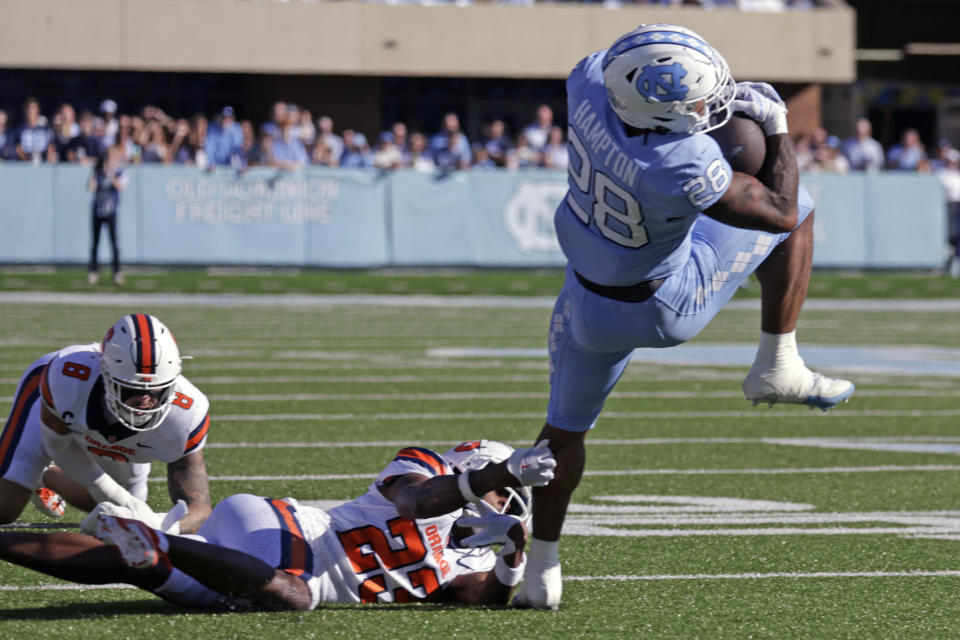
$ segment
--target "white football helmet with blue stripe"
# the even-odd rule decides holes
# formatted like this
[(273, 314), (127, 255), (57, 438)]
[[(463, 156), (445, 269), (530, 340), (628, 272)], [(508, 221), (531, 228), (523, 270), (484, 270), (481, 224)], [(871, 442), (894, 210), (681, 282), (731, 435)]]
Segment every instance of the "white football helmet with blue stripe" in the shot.
[[(146, 431), (157, 427), (170, 410), (174, 396), (174, 385), (181, 371), (181, 359), (178, 346), (169, 329), (154, 316), (137, 313), (123, 316), (107, 332), (101, 344), (101, 374), (104, 384), (104, 393), (108, 411), (126, 427), (136, 431)], [(152, 408), (132, 407), (126, 404), (131, 398), (142, 394), (148, 394), (156, 399), (156, 403)]]
[(623, 122), (638, 129), (694, 134), (713, 130), (725, 124), (732, 115), (731, 104), (737, 89), (724, 58), (701, 37), (687, 28), (666, 24), (641, 25), (618, 39), (607, 51), (602, 62), (604, 82), (611, 107)]

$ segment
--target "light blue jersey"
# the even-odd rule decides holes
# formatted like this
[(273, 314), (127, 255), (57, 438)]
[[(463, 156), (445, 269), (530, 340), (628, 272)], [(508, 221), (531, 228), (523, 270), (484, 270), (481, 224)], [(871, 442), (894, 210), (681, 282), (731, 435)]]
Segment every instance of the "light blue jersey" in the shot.
[[(546, 422), (569, 432), (593, 428), (608, 395), (626, 367), (635, 348), (665, 348), (689, 340), (707, 325), (749, 276), (790, 233), (774, 234), (728, 226), (703, 214), (729, 187), (733, 172), (713, 138), (702, 134), (642, 134), (631, 137), (608, 103), (601, 70), (604, 50), (584, 58), (571, 73), (567, 83), (569, 114), (569, 192), (555, 214), (556, 232), (569, 262), (564, 286), (558, 297), (551, 320), (549, 340), (551, 390)], [(624, 286), (664, 277), (662, 285), (644, 302), (628, 302), (612, 299), (588, 290), (574, 276), (573, 270), (592, 282), (609, 286)], [(814, 209), (808, 193), (800, 188), (798, 226)]]
[(729, 186), (733, 171), (711, 136), (648, 133), (632, 136), (609, 106), (601, 68), (604, 51), (586, 57), (572, 71), (567, 82), (569, 122), (569, 193), (555, 214), (555, 226), (562, 249), (574, 269), (589, 280), (604, 285), (628, 285), (677, 273), (689, 258), (691, 230), (701, 212), (716, 202)]

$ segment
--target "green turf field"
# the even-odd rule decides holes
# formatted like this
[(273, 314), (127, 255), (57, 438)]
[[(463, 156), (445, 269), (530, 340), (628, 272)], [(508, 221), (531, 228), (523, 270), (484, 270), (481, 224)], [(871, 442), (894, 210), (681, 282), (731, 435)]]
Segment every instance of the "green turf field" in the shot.
[[(354, 269), (339, 270), (282, 268), (172, 268), (135, 266), (125, 270), (126, 280), (122, 288), (113, 285), (108, 268), (102, 271), (98, 284), (92, 287), (86, 283), (87, 270), (74, 266), (56, 267), (0, 266), (0, 291), (269, 294), (282, 293), (307, 294), (331, 294), (354, 293), (399, 295), (416, 294), (461, 295), (554, 296), (562, 283), (562, 269), (517, 270), (507, 269), (413, 269), (409, 268), (368, 270)], [(960, 297), (960, 280), (935, 273), (816, 271), (810, 283), (810, 296), (822, 298), (900, 298), (907, 299)], [(739, 294), (744, 297), (759, 297), (759, 287), (754, 283)]]
[[(739, 392), (746, 367), (636, 361), (626, 371), (588, 443), (587, 474), (575, 496), (561, 548), (566, 580), (562, 610), (551, 613), (492, 608), (472, 610), (431, 606), (326, 606), (307, 614), (216, 614), (179, 611), (144, 591), (114, 588), (80, 590), (45, 576), (0, 563), (0, 638), (501, 638), (955, 638), (960, 636), (960, 414), (953, 375), (907, 375), (910, 367), (845, 371), (859, 386), (851, 402), (827, 414), (795, 407), (751, 408)], [(18, 376), (35, 357), (64, 345), (95, 341), (122, 312), (153, 312), (172, 328), (187, 360), (183, 372), (212, 398), (212, 424), (206, 455), (215, 500), (240, 491), (307, 501), (355, 498), (402, 444), (425, 444), (439, 451), (460, 440), (487, 437), (528, 447), (541, 426), (548, 390), (545, 348), (549, 307), (460, 306), (448, 295), (445, 305), (418, 307), (369, 304), (244, 306), (243, 301), (122, 299), (51, 304), (26, 301), (0, 302), (0, 415), (6, 415)], [(805, 347), (861, 347), (942, 348), (921, 356), (917, 368), (959, 359), (960, 328), (949, 305), (832, 307), (811, 301), (800, 326), (801, 353)], [(417, 286), (418, 278), (466, 282), (460, 293), (506, 294), (512, 281), (504, 274), (468, 274), (392, 276), (343, 272), (366, 283), (395, 278), (411, 293), (458, 293)], [(747, 304), (725, 310), (690, 347), (754, 342), (759, 314)], [(235, 276), (249, 293), (321, 292), (318, 274)], [(947, 297), (955, 285), (946, 278), (878, 277), (890, 297)], [(0, 290), (80, 291), (65, 275), (3, 273)], [(512, 294), (549, 295), (560, 279), (548, 271)], [(831, 275), (829, 291), (851, 285), (860, 297), (869, 297), (870, 279)], [(176, 291), (170, 282), (144, 287), (139, 279), (170, 277), (130, 274), (127, 292)], [(154, 468), (150, 504), (167, 509), (162, 468)], [(391, 292), (349, 282), (340, 291)], [(29, 505), (20, 522), (45, 522)], [(188, 292), (217, 292), (194, 278)], [(950, 290), (940, 296), (929, 292), (933, 282)], [(69, 509), (65, 521), (77, 523), (81, 514)], [(842, 361), (828, 372), (845, 373)]]

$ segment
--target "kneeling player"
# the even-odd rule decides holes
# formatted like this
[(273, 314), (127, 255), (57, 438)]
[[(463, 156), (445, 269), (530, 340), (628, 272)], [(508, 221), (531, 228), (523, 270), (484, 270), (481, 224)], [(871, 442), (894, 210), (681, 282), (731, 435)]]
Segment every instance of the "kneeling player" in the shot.
[[(154, 316), (136, 313), (123, 316), (109, 328), (100, 343), (69, 346), (38, 358), (21, 376), (7, 423), (0, 434), (0, 524), (18, 520), (29, 499), (45, 514), (57, 517), (64, 513), (64, 501), (88, 512), (99, 502), (110, 502), (131, 508), (138, 518), (172, 533), (194, 533), (210, 511), (209, 485), (203, 454), (210, 423), (208, 398), (181, 374), (181, 355), (170, 330)], [(147, 504), (147, 480), (153, 460), (167, 463), (167, 488), (173, 503), (183, 500), (190, 514), (181, 520), (181, 508), (155, 515)]]

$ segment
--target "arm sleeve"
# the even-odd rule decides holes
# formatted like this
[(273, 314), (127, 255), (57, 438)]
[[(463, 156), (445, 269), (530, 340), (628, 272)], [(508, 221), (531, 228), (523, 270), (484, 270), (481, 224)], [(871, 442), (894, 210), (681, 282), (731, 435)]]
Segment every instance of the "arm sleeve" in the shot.
[(117, 504), (127, 504), (130, 494), (99, 467), (71, 434), (60, 434), (45, 425), (41, 429), (43, 442), (51, 453), (54, 460), (67, 475), (84, 486), (96, 502), (113, 502)]

